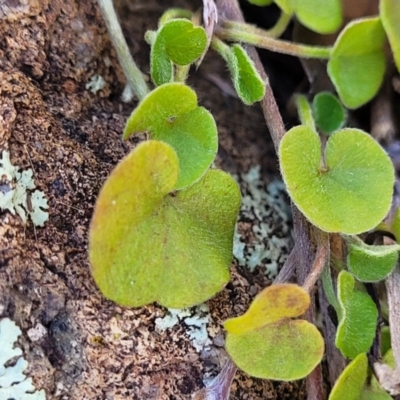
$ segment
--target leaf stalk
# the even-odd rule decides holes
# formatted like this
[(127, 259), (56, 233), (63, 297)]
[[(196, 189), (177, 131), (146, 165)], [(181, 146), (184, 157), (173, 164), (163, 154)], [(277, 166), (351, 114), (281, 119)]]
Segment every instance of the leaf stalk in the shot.
[(126, 42), (113, 5), (112, 0), (98, 0), (99, 5), (111, 39), (115, 49), (126, 79), (134, 94), (141, 100), (149, 93), (149, 89), (141, 71), (136, 64), (130, 52)]

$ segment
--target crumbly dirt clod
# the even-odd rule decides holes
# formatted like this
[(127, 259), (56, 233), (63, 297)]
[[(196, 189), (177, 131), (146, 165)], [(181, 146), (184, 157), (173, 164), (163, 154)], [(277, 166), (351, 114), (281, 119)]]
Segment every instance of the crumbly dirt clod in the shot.
[[(122, 143), (121, 136), (125, 121), (136, 103), (123, 104), (120, 99), (125, 82), (95, 0), (43, 0), (21, 1), (6, 0), (0, 6), (0, 150), (9, 150), (13, 164), (22, 168), (32, 168), (36, 185), (48, 198), (50, 217), (44, 228), (34, 228), (29, 222), (25, 227), (19, 218), (8, 213), (0, 213), (0, 317), (11, 317), (23, 331), (18, 342), (29, 362), (28, 376), (32, 376), (36, 387), (45, 389), (48, 399), (105, 399), (109, 400), (136, 399), (190, 399), (193, 392), (203, 387), (203, 378), (218, 373), (224, 358), (222, 320), (244, 312), (251, 300), (269, 281), (262, 273), (243, 276), (232, 263), (232, 280), (217, 297), (208, 302), (213, 320), (207, 328), (214, 347), (198, 353), (193, 347), (182, 323), (163, 333), (155, 331), (155, 319), (166, 315), (166, 310), (155, 305), (136, 309), (122, 308), (102, 297), (91, 278), (87, 252), (87, 237), (92, 212), (99, 189), (111, 170), (136, 142)], [(259, 165), (267, 181), (276, 171), (276, 160), (259, 107), (246, 107), (208, 79), (211, 73), (228, 82), (225, 64), (211, 52), (197, 72), (193, 71), (189, 83), (197, 90), (200, 103), (211, 111), (216, 119), (220, 135), (220, 146), (216, 164), (229, 172), (239, 174)], [(138, 1), (117, 2), (123, 28), (133, 53), (144, 72), (148, 71), (148, 47), (142, 38), (146, 29), (155, 29), (158, 17), (167, 6), (193, 7), (192, 1)], [(251, 378), (238, 372), (233, 385), (231, 399), (304, 399), (304, 385), (300, 383), (274, 383)], [(107, 85), (94, 94), (85, 87), (94, 75), (101, 76)], [(242, 227), (251, 236), (251, 221)]]

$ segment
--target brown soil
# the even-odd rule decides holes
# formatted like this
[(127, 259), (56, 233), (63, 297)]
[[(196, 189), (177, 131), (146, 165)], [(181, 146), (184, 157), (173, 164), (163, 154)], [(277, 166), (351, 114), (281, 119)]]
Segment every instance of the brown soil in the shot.
[[(25, 227), (19, 217), (6, 212), (0, 213), (0, 318), (9, 317), (23, 330), (18, 343), (29, 363), (28, 375), (32, 376), (36, 387), (45, 389), (48, 399), (191, 399), (191, 394), (202, 387), (205, 374), (217, 374), (224, 359), (221, 344), (215, 353), (201, 354), (194, 349), (182, 324), (162, 334), (155, 331), (155, 318), (165, 316), (165, 309), (156, 305), (135, 309), (123, 308), (105, 299), (97, 289), (91, 276), (87, 253), (88, 229), (97, 194), (108, 173), (136, 143), (122, 143), (121, 136), (125, 120), (137, 103), (124, 104), (120, 99), (125, 82), (95, 0), (34, 0), (30, 1), (6, 0), (0, 6), (0, 150), (9, 150), (13, 164), (23, 168), (33, 168), (36, 185), (44, 191), (50, 206), (50, 218), (43, 228), (34, 228), (29, 221)], [(226, 67), (215, 54), (210, 53), (198, 71), (192, 73), (190, 83), (197, 91), (201, 104), (211, 110), (217, 122), (220, 138), (217, 166), (236, 174), (248, 171), (251, 166), (261, 165), (264, 178), (267, 182), (276, 171), (276, 159), (259, 107), (244, 107), (238, 100), (228, 95), (208, 79), (211, 73), (227, 81)], [(169, 1), (137, 0), (118, 4), (122, 25), (132, 51), (143, 71), (148, 71), (148, 47), (142, 38), (146, 29), (156, 29), (157, 19), (165, 8), (172, 6), (193, 7), (193, 2), (181, 0)], [(232, 281), (224, 291), (209, 303), (213, 322), (208, 328), (211, 339), (222, 335), (221, 322), (228, 317), (243, 312), (256, 292), (270, 282), (259, 271), (249, 279), (244, 278), (232, 264)], [(230, 399), (304, 399), (304, 383), (279, 383), (254, 379), (237, 372)], [(84, 87), (93, 75), (101, 75), (106, 81), (105, 88), (94, 94)], [(44, 336), (34, 337), (32, 329), (45, 328)]]

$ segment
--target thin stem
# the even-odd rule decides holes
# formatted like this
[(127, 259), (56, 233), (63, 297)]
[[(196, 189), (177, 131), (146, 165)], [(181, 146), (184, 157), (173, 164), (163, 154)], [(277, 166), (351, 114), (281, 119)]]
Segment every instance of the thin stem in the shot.
[(312, 115), (312, 111), (309, 103), (307, 99), (304, 95), (296, 95), (295, 100), (296, 105), (299, 118), (302, 124), (307, 126), (313, 130), (315, 131), (316, 130), (313, 117)]
[(149, 89), (140, 70), (133, 59), (130, 52), (124, 37), (123, 33), (113, 6), (112, 0), (98, 0), (98, 2), (110, 36), (125, 76), (134, 94), (141, 100), (149, 93)]
[(329, 257), (329, 236), (326, 232), (318, 231), (319, 238), (318, 239), (317, 248), (314, 262), (312, 266), (311, 270), (306, 279), (303, 285), (303, 287), (306, 291), (310, 292), (319, 278), (324, 269), (327, 264)]
[(276, 52), (304, 58), (329, 59), (332, 47), (313, 46), (300, 44), (272, 38), (263, 34), (241, 31), (242, 30), (221, 28), (216, 31), (216, 32), (219, 37), (226, 40), (250, 44), (260, 48), (264, 48)]
[(244, 32), (252, 33), (260, 35), (264, 35), (272, 38), (276, 38), (281, 36), (286, 29), (291, 19), (291, 15), (286, 13), (282, 12), (277, 22), (271, 29), (267, 30), (262, 29), (250, 24), (234, 21), (226, 21), (223, 25), (223, 27), (229, 30), (239, 31)]
[(211, 41), (211, 46), (227, 63), (228, 61), (230, 52), (230, 48), (228, 45), (218, 38), (214, 36), (213, 37)]
[(273, 282), (273, 284), (278, 284), (288, 282), (292, 276), (295, 270), (296, 266), (296, 247), (294, 247), (290, 253), (283, 266), (276, 277)]
[(185, 82), (188, 76), (190, 68), (190, 65), (191, 64), (183, 66), (175, 65), (175, 70), (174, 81), (177, 82)]

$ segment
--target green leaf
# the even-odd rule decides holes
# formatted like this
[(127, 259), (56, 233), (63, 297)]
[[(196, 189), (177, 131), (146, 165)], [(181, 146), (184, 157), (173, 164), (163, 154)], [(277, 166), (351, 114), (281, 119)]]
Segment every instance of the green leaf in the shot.
[(153, 83), (157, 86), (168, 83), (173, 81), (173, 65), (166, 52), (164, 43), (162, 40), (158, 40), (158, 35), (156, 35), (155, 39), (153, 38), (154, 41), (151, 47), (150, 58), (150, 73)]
[(321, 143), (316, 132), (305, 126), (297, 126), (286, 133), (281, 142), (279, 152), (279, 156), (282, 175), (292, 200), (301, 211), (314, 225), (327, 232), (340, 232), (348, 234), (359, 234), (375, 227), (385, 216), (390, 208), (394, 181), (394, 169), (391, 161), (385, 152), (373, 138), (361, 130), (348, 128), (336, 132), (331, 135), (326, 145), (323, 161), (321, 151)]
[(324, 348), (323, 338), (315, 326), (304, 320), (291, 320), (290, 317), (295, 317), (304, 313), (310, 304), (309, 294), (299, 286), (290, 284), (277, 284), (264, 289), (254, 300), (248, 311), (242, 316), (228, 320), (223, 324), (228, 331), (226, 339), (226, 349), (235, 364), (241, 369), (252, 376), (262, 378), (288, 381), (302, 378), (309, 374), (322, 359)]
[(318, 33), (323, 34), (332, 33), (339, 29), (342, 23), (342, 15), (341, 0), (296, 0), (294, 3), (294, 10), (298, 19), (306, 27)]
[(340, 26), (342, 22), (342, 12), (340, 0), (274, 0), (275, 3), (287, 14), (295, 13), (301, 24), (318, 33), (325, 34), (335, 32)]
[(240, 204), (240, 194), (237, 183), (227, 174), (218, 170), (209, 170), (200, 181), (185, 190), (173, 192), (178, 174), (178, 158), (172, 147), (165, 143), (156, 141), (148, 141), (142, 143), (119, 163), (105, 183), (98, 197), (90, 229), (89, 251), (92, 273), (97, 285), (106, 297), (124, 306), (140, 306), (156, 301), (169, 308), (182, 308), (203, 302), (218, 293), (229, 280), (229, 268), (232, 258), (232, 245), (235, 222)]
[(380, 6), (380, 15), (382, 23), (388, 37), (391, 49), (393, 53), (395, 63), (398, 71), (400, 71), (400, 28), (399, 24), (400, 8), (400, 2), (397, 0), (380, 0), (379, 4)]
[(346, 111), (336, 96), (329, 92), (320, 92), (315, 96), (313, 100), (312, 107), (315, 123), (320, 130), (325, 133), (329, 134), (343, 127), (347, 116)]
[(243, 48), (240, 45), (236, 44), (230, 47), (230, 52), (228, 55), (228, 67), (231, 73), (235, 89), (241, 99), (246, 105), (250, 105), (262, 99), (265, 93), (265, 85), (263, 81), (255, 67), (253, 62)]
[(187, 86), (181, 83), (168, 83), (157, 88), (147, 95), (133, 112), (129, 118), (123, 133), (123, 139), (127, 139), (133, 134), (138, 134), (142, 132), (148, 132), (152, 138), (170, 144), (175, 150), (178, 156), (180, 170), (175, 189), (180, 189), (188, 186), (200, 179), (213, 162), (218, 148), (218, 141), (216, 124), (212, 116), (205, 108), (197, 106), (197, 98), (195, 92)]
[(385, 33), (379, 18), (366, 18), (350, 22), (342, 31), (335, 42), (328, 65), (328, 73), (338, 93), (341, 100), (345, 106), (351, 109), (358, 108), (373, 98), (376, 94), (383, 80), (385, 69), (385, 56), (383, 47), (385, 42)]
[(205, 50), (207, 45), (207, 36), (203, 27), (194, 25), (190, 20), (184, 19), (174, 19), (165, 23), (160, 29), (157, 36), (157, 40), (161, 40), (164, 44), (166, 52), (171, 61), (180, 66), (188, 65), (194, 62), (197, 58), (201, 56)]
[(254, 5), (261, 6), (265, 6), (269, 5), (273, 3), (273, 0), (248, 0), (248, 2)]
[(153, 82), (157, 85), (161, 85), (173, 81), (173, 66), (172, 62), (182, 66), (191, 64), (205, 51), (207, 44), (207, 37), (204, 28), (195, 25), (187, 19), (178, 19), (174, 19), (164, 23), (157, 32), (155, 38), (150, 39), (153, 43), (150, 56), (150, 63), (151, 75)]
[(398, 258), (398, 253), (400, 250), (400, 245), (397, 244), (377, 246), (373, 245), (368, 245), (356, 238), (354, 238), (348, 247), (348, 252), (347, 261), (349, 270), (351, 271), (358, 280), (365, 282), (377, 282), (382, 280), (391, 273), (395, 266)]
[(368, 360), (366, 354), (361, 353), (346, 367), (339, 377), (331, 391), (329, 398), (329, 400), (360, 400), (365, 382), (367, 377), (368, 365)]
[(339, 325), (337, 331), (335, 344), (345, 357), (353, 359), (361, 353), (367, 352), (371, 346), (375, 335), (378, 313), (375, 304), (369, 295), (362, 291), (355, 289), (355, 279), (351, 274), (345, 271), (340, 271), (338, 278), (338, 298), (341, 308), (341, 313)]

